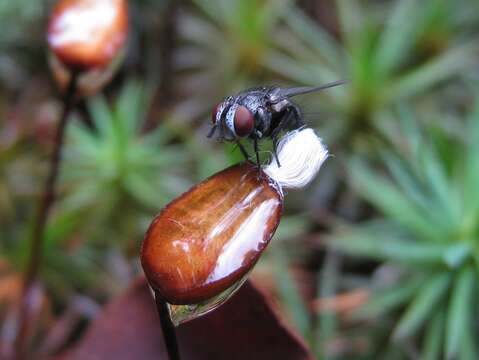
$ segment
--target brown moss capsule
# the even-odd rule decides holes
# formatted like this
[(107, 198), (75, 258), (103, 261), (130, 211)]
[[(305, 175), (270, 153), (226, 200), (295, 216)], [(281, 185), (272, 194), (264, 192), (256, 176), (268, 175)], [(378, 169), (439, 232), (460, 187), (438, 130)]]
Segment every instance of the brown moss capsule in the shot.
[(228, 288), (241, 279), (254, 265), (270, 240), (279, 224), (283, 200), (281, 195), (265, 173), (258, 174), (258, 168), (250, 164), (243, 164), (231, 167), (216, 174), (193, 188), (166, 206), (151, 224), (143, 244), (141, 259), (144, 271), (152, 287), (158, 290), (165, 300), (173, 304), (192, 304), (212, 298)]
[(71, 70), (82, 71), (106, 67), (123, 47), (126, 41), (128, 29), (128, 12), (126, 0), (60, 0), (54, 9), (49, 23), (47, 36), (49, 45), (57, 59)]

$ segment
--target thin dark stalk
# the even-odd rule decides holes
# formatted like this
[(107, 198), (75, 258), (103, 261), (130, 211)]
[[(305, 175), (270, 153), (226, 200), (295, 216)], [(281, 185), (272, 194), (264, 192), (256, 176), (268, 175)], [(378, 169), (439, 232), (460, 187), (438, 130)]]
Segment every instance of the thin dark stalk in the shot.
[(45, 239), (45, 231), (50, 211), (56, 197), (56, 185), (58, 177), (61, 160), (63, 143), (68, 120), (74, 105), (77, 86), (78, 73), (73, 73), (67, 89), (62, 99), (63, 109), (56, 131), (52, 153), (49, 162), (49, 171), (41, 197), (37, 213), (32, 227), (31, 242), (29, 255), (24, 276), (23, 290), (19, 316), (19, 325), (16, 340), (17, 358), (20, 359), (24, 358), (26, 350), (27, 335), (29, 331), (29, 312), (30, 294), (40, 269), (43, 256), (43, 247)]
[(156, 305), (160, 321), (164, 339), (168, 354), (170, 360), (180, 360), (180, 357), (175, 329), (175, 328), (171, 320), (166, 301), (163, 300), (159, 293), (155, 291), (155, 297)]
[[(174, 96), (174, 87), (175, 83), (174, 79), (175, 69), (174, 51), (178, 44), (178, 14), (183, 1), (173, 0), (168, 0), (161, 16), (161, 24), (155, 32), (153, 41), (158, 44), (157, 52), (154, 62), (155, 74), (158, 67), (158, 59), (160, 64), (159, 71), (159, 84), (154, 99), (152, 109), (161, 109), (159, 113), (164, 113), (172, 104)], [(149, 116), (144, 131), (148, 131), (155, 128), (158, 124), (157, 120), (163, 116)]]
[(28, 287), (35, 279), (41, 266), (42, 256), (42, 250), (45, 234), (45, 230), (47, 223), (49, 214), (56, 197), (56, 185), (59, 172), (59, 168), (61, 160), (65, 131), (67, 126), (68, 119), (74, 104), (78, 75), (74, 72), (62, 101), (63, 105), (62, 113), (56, 131), (54, 142), (54, 147), (49, 162), (49, 173), (45, 183), (39, 208), (34, 224), (32, 228), (31, 245), (27, 267), (25, 274), (25, 286)]

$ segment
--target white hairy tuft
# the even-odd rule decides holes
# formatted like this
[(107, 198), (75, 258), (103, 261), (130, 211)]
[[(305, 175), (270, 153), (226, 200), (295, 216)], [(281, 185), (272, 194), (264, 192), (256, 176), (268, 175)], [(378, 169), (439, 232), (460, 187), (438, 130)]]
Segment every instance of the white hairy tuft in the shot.
[(271, 163), (265, 166), (263, 170), (270, 177), (282, 188), (297, 189), (305, 186), (312, 181), (318, 172), (321, 166), (328, 156), (327, 148), (323, 144), (321, 140), (311, 128), (304, 128), (287, 133), (279, 142), (277, 151), (279, 161), (281, 166), (279, 166), (273, 157)]

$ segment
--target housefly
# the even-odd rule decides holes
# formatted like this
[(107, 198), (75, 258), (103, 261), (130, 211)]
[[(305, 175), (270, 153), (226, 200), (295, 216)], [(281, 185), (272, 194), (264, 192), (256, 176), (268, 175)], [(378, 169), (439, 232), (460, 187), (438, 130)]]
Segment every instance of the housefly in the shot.
[(280, 165), (277, 154), (277, 146), (278, 138), (281, 132), (298, 129), (305, 125), (300, 108), (290, 99), (295, 96), (319, 91), (346, 83), (346, 81), (337, 81), (317, 87), (296, 87), (292, 88), (270, 87), (259, 87), (246, 90), (241, 92), (236, 95), (227, 97), (215, 106), (212, 112), (212, 128), (207, 137), (211, 137), (216, 133), (219, 140), (235, 142), (247, 160), (249, 160), (249, 155), (239, 140), (247, 138), (253, 141), (257, 165), (260, 166), (258, 142), (262, 139), (268, 138), (272, 140), (273, 146), (273, 155), (279, 167)]

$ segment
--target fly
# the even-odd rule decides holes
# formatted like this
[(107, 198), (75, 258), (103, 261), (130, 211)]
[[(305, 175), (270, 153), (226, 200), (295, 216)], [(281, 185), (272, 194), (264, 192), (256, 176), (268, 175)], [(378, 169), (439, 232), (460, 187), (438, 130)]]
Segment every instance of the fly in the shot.
[(347, 82), (340, 80), (317, 87), (296, 87), (292, 88), (270, 87), (261, 87), (249, 89), (241, 92), (236, 95), (227, 97), (216, 105), (212, 113), (212, 121), (213, 125), (208, 135), (209, 139), (218, 131), (217, 139), (221, 140), (235, 142), (246, 159), (249, 160), (249, 156), (240, 139), (250, 138), (253, 142), (257, 165), (260, 166), (258, 142), (262, 139), (268, 138), (272, 140), (273, 146), (273, 155), (278, 165), (280, 166), (277, 154), (277, 146), (278, 138), (281, 132), (299, 129), (305, 125), (299, 106), (290, 99), (298, 95), (316, 92), (346, 83)]

